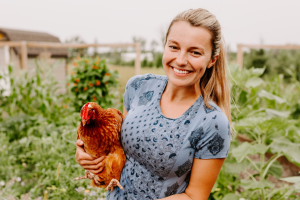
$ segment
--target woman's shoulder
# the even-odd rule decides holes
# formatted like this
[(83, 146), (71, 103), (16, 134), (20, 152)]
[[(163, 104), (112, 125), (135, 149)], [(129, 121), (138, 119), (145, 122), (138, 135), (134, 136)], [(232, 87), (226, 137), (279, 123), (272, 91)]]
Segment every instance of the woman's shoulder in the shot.
[(226, 115), (222, 110), (217, 104), (213, 102), (209, 102), (209, 108), (203, 101), (203, 107), (202, 105), (203, 112), (205, 116), (204, 118), (206, 122), (205, 124), (208, 126), (216, 126), (216, 125), (221, 127), (228, 128), (229, 124), (229, 121)]
[(197, 125), (194, 127), (188, 139), (192, 147), (196, 149), (195, 158), (207, 159), (218, 158), (223, 158), (227, 157), (231, 139), (230, 124), (228, 119), (224, 112), (215, 103), (211, 102), (209, 103), (209, 107), (203, 102), (200, 112)]
[(168, 76), (158, 75), (147, 73), (148, 74), (140, 75), (136, 75), (130, 78), (127, 83), (126, 88), (127, 90), (130, 87), (134, 88), (136, 91), (143, 83), (150, 82), (157, 82), (158, 85), (160, 81), (166, 81)]

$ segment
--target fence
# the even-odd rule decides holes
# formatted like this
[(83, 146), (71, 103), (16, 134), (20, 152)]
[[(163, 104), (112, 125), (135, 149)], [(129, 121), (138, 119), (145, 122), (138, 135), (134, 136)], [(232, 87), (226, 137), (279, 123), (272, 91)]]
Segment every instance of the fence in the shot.
[(135, 74), (138, 75), (140, 74), (140, 67), (141, 69), (140, 60), (140, 56), (141, 52), (140, 47), (140, 43), (120, 44), (64, 44), (60, 43), (40, 42), (36, 42), (16, 41), (2, 41), (4, 42), (0, 42), (0, 47), (20, 47), (21, 49), (21, 67), (22, 69), (26, 69), (28, 55), (27, 57), (27, 48), (29, 47), (42, 48), (75, 48), (104, 47), (135, 47), (136, 52), (135, 67)]

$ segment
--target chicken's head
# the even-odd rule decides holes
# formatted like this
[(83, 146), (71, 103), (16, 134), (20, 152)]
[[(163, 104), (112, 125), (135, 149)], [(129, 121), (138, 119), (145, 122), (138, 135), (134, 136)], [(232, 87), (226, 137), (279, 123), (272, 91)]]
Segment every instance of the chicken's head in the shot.
[(95, 111), (90, 103), (87, 103), (82, 107), (81, 112), (81, 122), (84, 127), (85, 125), (91, 123), (89, 122), (92, 122), (90, 121), (95, 119)]

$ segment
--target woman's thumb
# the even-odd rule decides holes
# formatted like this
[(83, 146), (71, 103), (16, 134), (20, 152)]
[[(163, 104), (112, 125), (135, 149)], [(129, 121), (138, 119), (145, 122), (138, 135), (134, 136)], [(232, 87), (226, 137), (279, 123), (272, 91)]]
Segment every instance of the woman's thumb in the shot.
[(84, 144), (82, 140), (80, 139), (78, 139), (76, 143), (77, 146), (83, 146)]

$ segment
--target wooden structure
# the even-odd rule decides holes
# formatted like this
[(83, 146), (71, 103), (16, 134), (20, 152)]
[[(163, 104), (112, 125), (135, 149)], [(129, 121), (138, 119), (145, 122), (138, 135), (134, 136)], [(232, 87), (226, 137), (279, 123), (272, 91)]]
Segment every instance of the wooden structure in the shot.
[(135, 70), (135, 74), (138, 75), (140, 74), (140, 51), (141, 53), (140, 47), (140, 43), (126, 44), (67, 44), (48, 42), (35, 42), (17, 41), (19, 42), (11, 41), (2, 41), (4, 42), (0, 42), (0, 47), (18, 47), (22, 50), (20, 52), (21, 58), (21, 68), (26, 70), (26, 66), (28, 57), (28, 52), (27, 54), (28, 49), (32, 48), (53, 49), (58, 49), (77, 48), (100, 47), (135, 47), (136, 51)]
[(243, 66), (243, 48), (258, 49), (292, 49), (300, 49), (300, 45), (254, 45), (238, 44), (237, 59), (237, 63), (240, 67), (241, 70)]
[(40, 63), (40, 61), (47, 66), (55, 66), (52, 73), (54, 74), (56, 78), (59, 83), (59, 87), (58, 92), (62, 92), (62, 93), (66, 91), (66, 83), (67, 71), (66, 69), (68, 53), (67, 49), (55, 48), (50, 49), (46, 48), (28, 47), (26, 43), (35, 42), (49, 42), (60, 43), (59, 38), (54, 36), (47, 33), (31, 31), (17, 30), (0, 28), (0, 43), (2, 44), (0, 47), (0, 69), (6, 71), (8, 64), (13, 64), (15, 73), (19, 75), (20, 69), (26, 70), (30, 76), (34, 74), (36, 69), (36, 62)]
[[(27, 49), (27, 42), (51, 42), (60, 43), (60, 40), (56, 37), (47, 33), (30, 31), (17, 30), (0, 28), (0, 43), (5, 42), (3, 43), (10, 42), (6, 47), (4, 51), (10, 51), (3, 54), (9, 54), (10, 58), (9, 60), (15, 62), (13, 63), (19, 67), (24, 68), (22, 67), (28, 64), (24, 58), (26, 57), (30, 59), (39, 57), (41, 53), (47, 52), (50, 56), (50, 58), (58, 60), (66, 60), (68, 54), (67, 49), (53, 49), (29, 47)], [(7, 65), (8, 63), (2, 63), (1, 64)], [(36, 65), (29, 67), (32, 68)], [(19, 57), (20, 59), (21, 62), (19, 62)]]
[(136, 51), (135, 66), (135, 73), (136, 75), (140, 74), (140, 58), (141, 52), (139, 43), (125, 44), (64, 44), (56, 37), (47, 33), (29, 31), (17, 30), (8, 29), (0, 28), (0, 69), (7, 70), (7, 66), (11, 63), (13, 63), (17, 74), (20, 68), (29, 72), (34, 72), (36, 65), (36, 58), (43, 59), (43, 63), (45, 63), (56, 66), (53, 70), (54, 75), (55, 75), (60, 86), (59, 93), (64, 93), (66, 89), (67, 66), (68, 48), (111, 47), (134, 47)]

